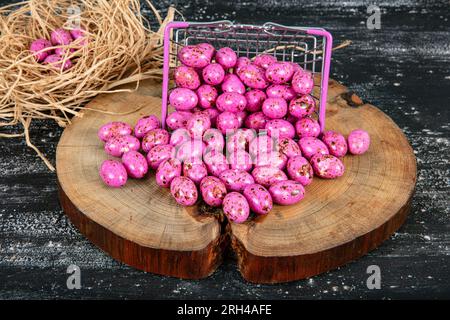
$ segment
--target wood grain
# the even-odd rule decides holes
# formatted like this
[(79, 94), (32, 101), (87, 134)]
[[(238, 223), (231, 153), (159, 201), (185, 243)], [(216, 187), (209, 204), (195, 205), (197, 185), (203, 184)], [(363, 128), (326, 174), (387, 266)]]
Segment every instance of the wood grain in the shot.
[(59, 192), (60, 203), (72, 223), (92, 242), (109, 254), (115, 259), (126, 263), (131, 266), (139, 269), (145, 271), (163, 275), (186, 279), (199, 279), (210, 275), (220, 264), (222, 260), (222, 251), (226, 248), (227, 242), (227, 237), (223, 234), (221, 234), (204, 248), (199, 250), (188, 250), (184, 251), (176, 250), (157, 249), (141, 245), (120, 236), (98, 223), (88, 218), (85, 214), (78, 210), (60, 187)]
[[(153, 171), (143, 180), (129, 180), (125, 188), (113, 189), (103, 184), (98, 174), (98, 169), (102, 161), (109, 158), (103, 149), (103, 144), (95, 135), (101, 125), (109, 121), (119, 120), (134, 124), (141, 115), (160, 113), (161, 100), (156, 97), (142, 94), (146, 90), (142, 89), (139, 93), (121, 93), (100, 96), (87, 105), (90, 110), (86, 110), (81, 118), (74, 119), (73, 123), (64, 131), (57, 149), (57, 172), (60, 189), (61, 205), (76, 226), (94, 243), (117, 259), (142, 270), (183, 278), (199, 278), (207, 276), (215, 270), (221, 258), (220, 246), (222, 235), (220, 223), (212, 216), (200, 215), (196, 207), (185, 208), (178, 206), (171, 196), (168, 189), (161, 188), (155, 183)], [(155, 85), (144, 85), (148, 94), (154, 93)], [(115, 115), (98, 112), (93, 110), (106, 110), (122, 114)]]
[[(102, 183), (97, 172), (101, 162), (107, 157), (96, 135), (97, 128), (106, 122), (119, 119), (133, 124), (142, 114), (159, 114), (161, 99), (140, 93), (100, 96), (88, 105), (89, 109), (109, 110), (126, 115), (111, 115), (88, 110), (63, 133), (57, 151), (57, 170), (62, 206), (73, 223), (94, 243), (117, 259), (145, 271), (185, 278), (202, 278), (212, 273), (221, 260), (221, 255), (226, 243), (227, 233), (231, 236), (233, 248), (237, 254), (240, 271), (246, 280), (262, 283), (284, 282), (308, 277), (334, 268), (363, 255), (377, 246), (399, 228), (407, 214), (416, 178), (415, 159), (409, 144), (399, 128), (385, 115), (375, 107), (365, 104), (355, 95), (335, 81), (330, 80), (327, 126), (346, 134), (359, 127), (369, 131), (373, 142), (369, 151), (362, 156), (348, 156), (344, 158), (346, 173), (342, 178), (334, 180), (315, 179), (306, 189), (307, 195), (301, 203), (293, 206), (275, 206), (270, 214), (242, 224), (230, 224), (226, 232), (214, 216), (201, 214), (197, 206), (183, 208), (177, 205), (166, 189), (158, 187), (151, 172), (145, 180), (130, 180), (123, 189), (110, 189)], [(151, 93), (155, 91), (153, 83), (148, 82), (142, 85)], [(143, 107), (134, 113), (135, 107)]]
[(343, 160), (346, 170), (344, 176), (336, 180), (315, 179), (312, 184), (306, 187), (306, 196), (299, 204), (291, 206), (275, 206), (269, 215), (260, 217), (251, 223), (239, 224), (231, 224), (232, 243), (237, 254), (239, 267), (245, 279), (254, 282), (272, 283), (289, 281), (306, 278), (335, 268), (359, 257), (378, 246), (402, 225), (408, 212), (416, 181), (416, 160), (412, 149), (403, 133), (392, 120), (377, 108), (368, 104), (364, 104), (357, 96), (335, 81), (330, 81), (326, 127), (348, 135), (353, 129), (362, 128), (368, 131), (372, 141), (369, 151), (360, 156), (346, 155)]

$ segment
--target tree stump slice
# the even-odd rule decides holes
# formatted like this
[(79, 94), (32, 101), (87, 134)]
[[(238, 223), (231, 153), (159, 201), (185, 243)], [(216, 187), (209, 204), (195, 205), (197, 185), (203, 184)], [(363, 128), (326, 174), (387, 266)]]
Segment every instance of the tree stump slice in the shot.
[(257, 283), (277, 283), (307, 278), (343, 265), (376, 248), (402, 225), (407, 216), (416, 181), (416, 161), (412, 149), (403, 133), (390, 118), (374, 106), (367, 104), (336, 81), (330, 80), (326, 127), (347, 134), (354, 129), (361, 128), (369, 132), (372, 141), (369, 151), (360, 156), (347, 155), (343, 160), (346, 170), (344, 176), (334, 180), (315, 179), (311, 185), (306, 187), (306, 196), (299, 204), (291, 206), (277, 206), (267, 215), (242, 224), (225, 224), (215, 215), (203, 212), (205, 206), (181, 207), (172, 199), (169, 191), (156, 185), (153, 172), (144, 180), (129, 180), (124, 188), (114, 189), (105, 186), (98, 175), (98, 169), (102, 161), (108, 158), (103, 149), (103, 144), (97, 137), (97, 129), (107, 121), (120, 120), (133, 124), (140, 116), (148, 114), (160, 115), (160, 86), (150, 81), (143, 82), (137, 92), (101, 95), (88, 104), (86, 108), (128, 114), (116, 115), (85, 109), (81, 118), (73, 119), (73, 123), (65, 129), (57, 148), (57, 170), (61, 206), (71, 220), (85, 236), (115, 259), (145, 271), (188, 279), (198, 279), (210, 275), (221, 262), (223, 253), (229, 242), (236, 254), (239, 268), (245, 280)]
[[(106, 158), (115, 159), (106, 154), (103, 149), (103, 143), (96, 136), (99, 127), (109, 121), (124, 121), (133, 125), (141, 116), (149, 114), (160, 114), (161, 98), (151, 96), (159, 91), (152, 82), (147, 82), (137, 93), (118, 93), (101, 95), (88, 104), (83, 112), (82, 117), (73, 119), (73, 123), (65, 129), (58, 145), (56, 158), (58, 182), (60, 187), (60, 201), (64, 210), (74, 224), (91, 241), (115, 258), (139, 269), (160, 274), (190, 279), (202, 278), (211, 274), (220, 263), (222, 257), (221, 249), (224, 238), (220, 223), (213, 216), (199, 215), (196, 207), (184, 208), (178, 205), (171, 196), (169, 190), (160, 187), (156, 184), (152, 170), (144, 180), (129, 179), (125, 187), (118, 189), (107, 187), (100, 178), (98, 171), (101, 164)], [(122, 115), (107, 114), (93, 110), (102, 110), (118, 113), (129, 113)]]

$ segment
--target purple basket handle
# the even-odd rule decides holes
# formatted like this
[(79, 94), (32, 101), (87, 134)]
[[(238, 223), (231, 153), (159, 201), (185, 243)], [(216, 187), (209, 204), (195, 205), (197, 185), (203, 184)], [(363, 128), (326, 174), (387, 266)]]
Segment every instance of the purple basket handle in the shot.
[(167, 112), (168, 106), (168, 91), (169, 83), (170, 53), (170, 47), (171, 41), (170, 36), (172, 29), (179, 28), (187, 28), (190, 24), (186, 22), (171, 22), (166, 25), (164, 32), (163, 43), (163, 52), (164, 56), (163, 61), (163, 72), (162, 95), (162, 106), (161, 117), (162, 127), (164, 130), (166, 123)]
[(331, 34), (327, 31), (323, 29), (308, 29), (307, 33), (312, 35), (321, 36), (325, 37), (326, 43), (324, 54), (323, 76), (321, 80), (321, 91), (319, 111), (319, 115), (320, 127), (322, 133), (325, 129), (325, 120), (327, 97), (329, 75), (331, 60), (332, 43), (333, 39)]

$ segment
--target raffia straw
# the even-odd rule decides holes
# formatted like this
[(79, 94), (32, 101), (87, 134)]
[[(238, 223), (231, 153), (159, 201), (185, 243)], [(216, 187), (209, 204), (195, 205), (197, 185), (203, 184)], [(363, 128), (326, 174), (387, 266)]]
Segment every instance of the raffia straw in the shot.
[(88, 107), (84, 107), (83, 110), (88, 110), (104, 114), (115, 115), (126, 115), (134, 113), (140, 110), (146, 106), (144, 105), (140, 105), (136, 108), (125, 112), (114, 112), (105, 110), (93, 109)]
[[(50, 169), (54, 170), (53, 166), (44, 155), (31, 141), (29, 133), (30, 123), (35, 119), (52, 119), (62, 126), (68, 125), (71, 117), (80, 115), (81, 106), (100, 93), (120, 92), (129, 90), (115, 88), (125, 84), (137, 81), (136, 88), (143, 79), (160, 78), (163, 61), (162, 37), (165, 25), (173, 20), (176, 10), (170, 7), (164, 20), (149, 0), (147, 2), (160, 26), (157, 32), (148, 29), (148, 22), (142, 15), (139, 0), (122, 0), (118, 1), (98, 0), (30, 0), (0, 8), (0, 129), (19, 124), (23, 127), (23, 133), (0, 133), (0, 138), (11, 138), (24, 137), (28, 146), (34, 150)], [(80, 39), (65, 47), (76, 49), (74, 53), (68, 52), (63, 59), (72, 59), (73, 67), (65, 72), (53, 66), (37, 63), (29, 50), (30, 43), (37, 38), (48, 38), (52, 30), (62, 27), (69, 28), (67, 8), (77, 4), (81, 9), (81, 24), (87, 33), (87, 44), (82, 46)], [(135, 106), (130, 106), (130, 112), (136, 111)], [(106, 113), (110, 111), (98, 111)]]
[(20, 122), (21, 121), (24, 128), (24, 133), (27, 146), (33, 149), (44, 162), (51, 171), (54, 171), (55, 169), (53, 165), (50, 162), (40, 151), (33, 143), (32, 145), (29, 135), (29, 127), (31, 123), (32, 118), (26, 117), (28, 118), (20, 118)]
[(12, 138), (23, 137), (24, 135), (24, 133), (10, 134), (8, 134), (0, 133), (0, 138)]

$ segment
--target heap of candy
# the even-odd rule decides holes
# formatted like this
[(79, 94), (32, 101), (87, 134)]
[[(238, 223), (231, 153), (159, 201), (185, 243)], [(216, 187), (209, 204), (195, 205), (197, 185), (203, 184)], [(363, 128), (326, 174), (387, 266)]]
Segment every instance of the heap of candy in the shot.
[(85, 32), (81, 29), (68, 30), (60, 28), (51, 32), (50, 40), (44, 39), (43, 38), (34, 40), (30, 46), (30, 51), (34, 53), (35, 60), (44, 64), (49, 64), (58, 69), (67, 70), (73, 66), (71, 59), (65, 58), (65, 56), (76, 51), (75, 47), (71, 46), (71, 43), (78, 39), (78, 45), (82, 46), (86, 44)]
[(178, 204), (191, 207), (201, 199), (210, 206), (221, 207), (229, 220), (238, 223), (246, 221), (251, 211), (260, 215), (269, 214), (274, 203), (280, 205), (292, 205), (304, 198), (306, 186), (312, 182), (314, 176), (326, 179), (332, 179), (342, 176), (345, 170), (341, 158), (347, 154), (362, 154), (369, 148), (370, 138), (366, 131), (359, 129), (352, 131), (347, 138), (334, 130), (321, 133), (319, 122), (315, 119), (316, 101), (311, 95), (314, 84), (312, 74), (293, 62), (278, 62), (274, 56), (265, 54), (256, 56), (253, 61), (246, 57), (238, 57), (231, 48), (222, 48), (217, 50), (207, 43), (182, 47), (178, 56), (182, 64), (174, 70), (175, 87), (169, 94), (170, 105), (176, 109), (165, 119), (168, 130), (162, 129), (159, 119), (153, 115), (140, 118), (134, 128), (123, 122), (112, 122), (100, 127), (98, 137), (105, 142), (105, 150), (109, 155), (122, 158), (122, 162), (115, 160), (106, 160), (101, 164), (100, 175), (106, 184), (113, 187), (124, 186), (128, 177), (142, 179), (150, 169), (155, 171), (156, 184), (169, 189)]

